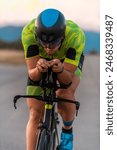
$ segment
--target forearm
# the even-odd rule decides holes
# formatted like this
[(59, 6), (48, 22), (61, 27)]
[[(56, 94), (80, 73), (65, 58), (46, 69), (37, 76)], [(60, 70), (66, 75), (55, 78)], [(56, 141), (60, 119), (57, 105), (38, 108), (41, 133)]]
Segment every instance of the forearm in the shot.
[(29, 77), (34, 81), (39, 81), (41, 78), (42, 73), (41, 73), (37, 67), (35, 68), (34, 68), (28, 71)]
[(57, 77), (59, 82), (62, 84), (68, 84), (72, 82), (72, 73), (64, 69), (62, 73), (58, 73)]

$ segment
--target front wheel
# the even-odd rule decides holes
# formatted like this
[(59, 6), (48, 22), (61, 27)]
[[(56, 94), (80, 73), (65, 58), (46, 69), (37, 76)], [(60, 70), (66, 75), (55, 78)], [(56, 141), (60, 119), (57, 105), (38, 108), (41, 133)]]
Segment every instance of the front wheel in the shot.
[(48, 135), (47, 137), (47, 132), (44, 128), (40, 133), (40, 136), (38, 140), (39, 140), (38, 143), (36, 150), (48, 150), (48, 137), (47, 139)]
[(50, 142), (50, 150), (56, 150), (56, 137), (57, 139), (56, 134), (55, 130), (54, 130), (51, 135)]
[(37, 143), (36, 150), (56, 150), (56, 137), (57, 139), (56, 134), (55, 130), (53, 131), (51, 135), (47, 134), (47, 132), (44, 128), (40, 133), (40, 135), (37, 141), (38, 145)]

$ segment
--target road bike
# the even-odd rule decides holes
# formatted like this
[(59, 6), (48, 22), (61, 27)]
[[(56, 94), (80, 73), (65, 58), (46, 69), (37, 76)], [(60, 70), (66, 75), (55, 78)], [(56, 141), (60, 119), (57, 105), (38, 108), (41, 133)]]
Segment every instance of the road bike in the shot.
[[(52, 71), (49, 67), (48, 72), (44, 73), (43, 72), (42, 79), (40, 82), (39, 86), (41, 86), (43, 90), (43, 95), (34, 96), (32, 95), (17, 95), (15, 96), (13, 101), (14, 103), (14, 107), (17, 108), (16, 105), (18, 99), (23, 98), (34, 98), (40, 101), (44, 101), (45, 103), (44, 117), (42, 123), (41, 121), (41, 126), (39, 123), (37, 140), (35, 150), (59, 150), (59, 144), (60, 144), (59, 140), (59, 136), (57, 126), (59, 123), (59, 119), (58, 114), (56, 108), (56, 104), (60, 102), (62, 102), (71, 103), (76, 105), (76, 115), (78, 114), (79, 106), (80, 106), (80, 102), (66, 99), (60, 98), (56, 96), (56, 90), (60, 88), (62, 88), (61, 87), (57, 80), (57, 73), (52, 72)], [(49, 88), (49, 93), (48, 91)]]

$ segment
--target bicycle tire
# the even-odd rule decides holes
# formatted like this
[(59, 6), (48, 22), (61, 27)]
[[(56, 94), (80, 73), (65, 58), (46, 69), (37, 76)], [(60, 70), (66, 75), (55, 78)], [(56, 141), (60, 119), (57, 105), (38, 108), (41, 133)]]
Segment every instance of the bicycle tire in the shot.
[(58, 114), (55, 115), (55, 112), (53, 117), (53, 114), (52, 116), (51, 129), (50, 143), (50, 149), (48, 150), (56, 150), (57, 144), (58, 142), (59, 144), (58, 138), (57, 125), (56, 118), (58, 118)]
[(50, 150), (56, 150), (56, 132), (54, 130), (52, 134), (51, 133), (50, 146)]
[(40, 132), (40, 136), (38, 140), (39, 140), (38, 143), (39, 143), (36, 150), (48, 150), (48, 146), (47, 141), (48, 143), (47, 138), (47, 133), (46, 129), (44, 129)]

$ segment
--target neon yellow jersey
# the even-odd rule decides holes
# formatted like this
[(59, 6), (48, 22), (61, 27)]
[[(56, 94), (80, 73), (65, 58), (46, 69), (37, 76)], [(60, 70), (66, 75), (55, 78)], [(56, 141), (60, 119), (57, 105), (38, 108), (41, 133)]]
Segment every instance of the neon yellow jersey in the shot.
[(32, 21), (23, 28), (22, 35), (22, 42), (24, 49), (25, 54), (25, 58), (28, 59), (34, 57), (38, 55), (44, 58), (49, 59), (58, 59), (65, 60), (63, 61), (73, 65), (78, 66), (81, 54), (83, 53), (83, 51), (85, 44), (85, 36), (83, 30), (76, 24), (73, 21), (69, 20), (66, 21), (66, 26), (65, 37), (58, 51), (56, 51), (53, 55), (53, 56), (48, 55), (44, 50), (44, 49), (39, 42), (39, 41), (36, 40), (35, 31), (35, 19), (32, 20)]

